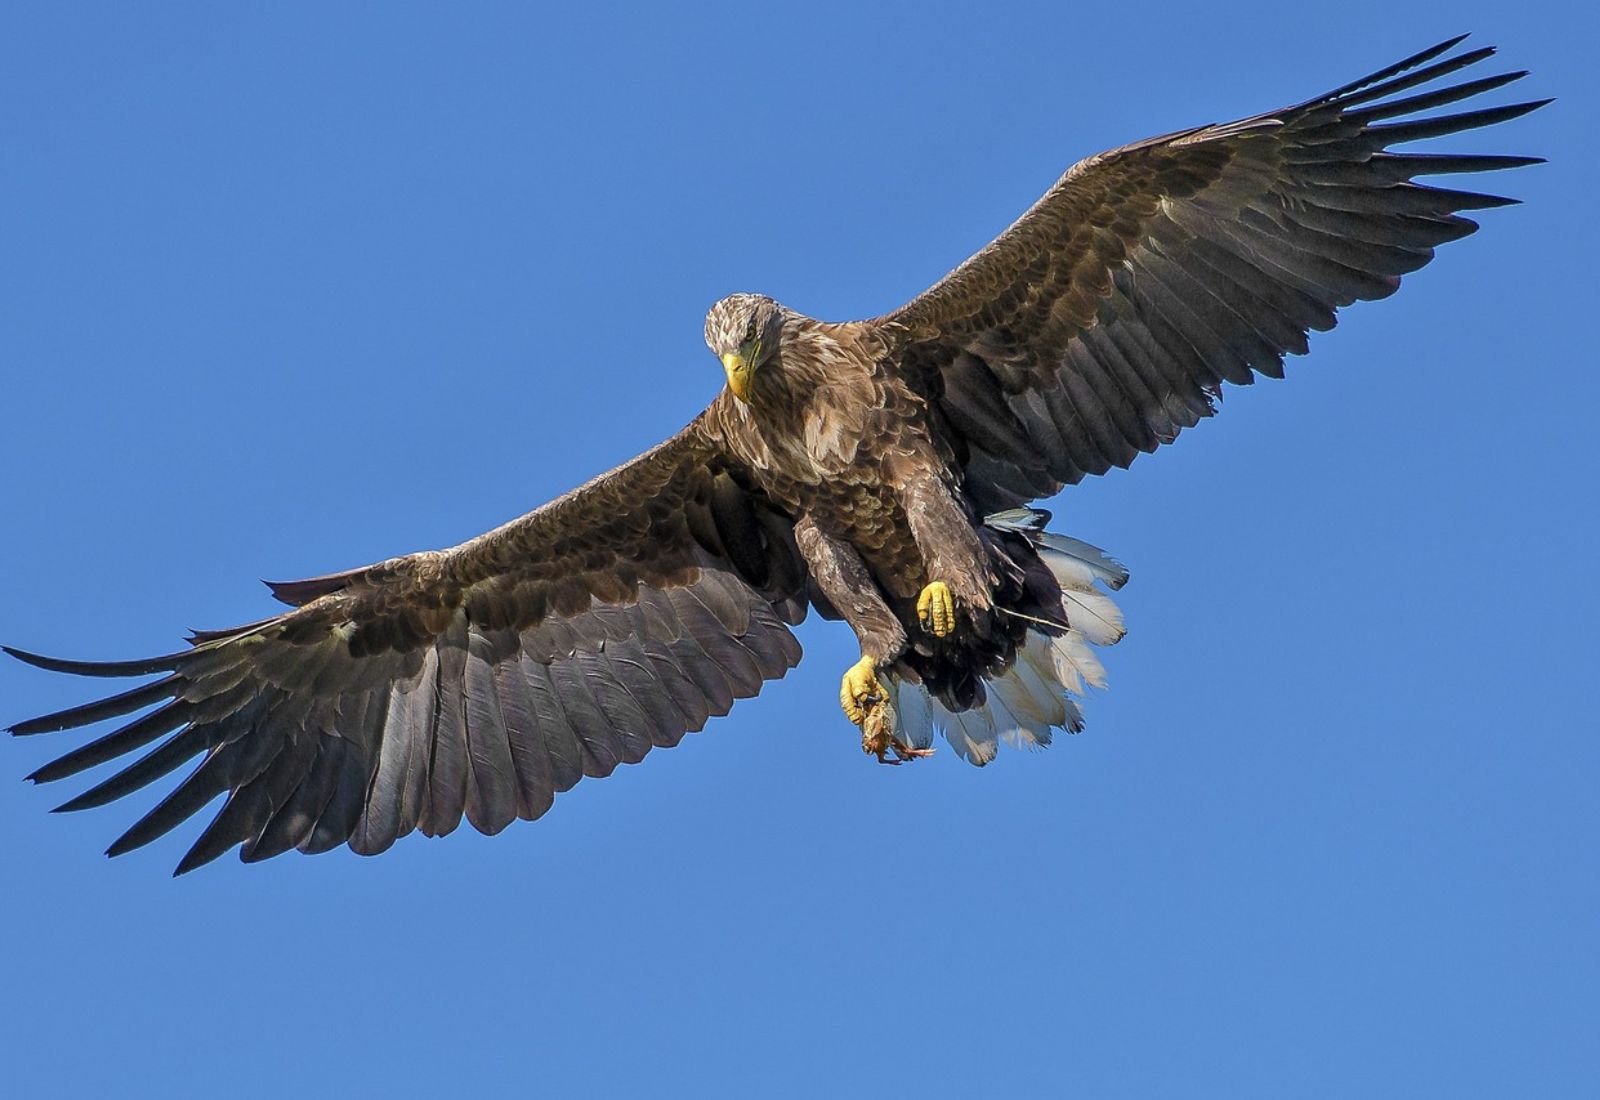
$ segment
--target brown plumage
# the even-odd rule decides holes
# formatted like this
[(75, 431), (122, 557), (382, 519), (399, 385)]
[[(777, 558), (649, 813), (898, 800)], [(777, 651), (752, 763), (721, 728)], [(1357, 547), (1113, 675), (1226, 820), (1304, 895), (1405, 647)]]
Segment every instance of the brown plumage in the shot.
[(43, 668), (91, 676), (157, 676), (126, 693), (14, 726), (27, 735), (139, 715), (35, 772), (35, 781), (56, 780), (154, 744), (140, 759), (66, 804), (69, 809), (106, 804), (199, 759), (194, 771), (110, 848), (113, 855), (154, 840), (224, 792), (225, 804), (178, 866), (184, 872), (237, 845), (248, 861), (291, 849), (381, 851), (408, 832), (449, 833), (464, 816), (484, 833), (543, 814), (557, 792), (677, 741), (795, 665), (801, 652), (790, 630), (812, 606), (856, 630), (864, 660), (846, 676), (841, 700), (879, 758), (924, 755), (937, 725), (968, 760), (986, 762), (1000, 737), (1042, 745), (1056, 728), (1080, 728), (1072, 692), (1101, 674), (1089, 646), (1121, 637), (1120, 618), (1099, 586), (1119, 588), (1127, 573), (1093, 547), (1042, 531), (1045, 514), (1021, 507), (1087, 475), (1124, 465), (1212, 413), (1221, 384), (1281, 375), (1283, 355), (1307, 351), (1307, 331), (1331, 328), (1338, 306), (1388, 295), (1440, 245), (1477, 228), (1458, 213), (1510, 200), (1414, 183), (1417, 176), (1514, 168), (1533, 158), (1392, 153), (1388, 146), (1489, 125), (1533, 110), (1537, 102), (1407, 119), (1519, 78), (1513, 73), (1402, 95), (1490, 56), (1486, 48), (1443, 59), (1459, 38), (1294, 108), (1136, 143), (1081, 162), (999, 238), (913, 302), (877, 320), (831, 324), (810, 319), (757, 295), (736, 295), (712, 307), (705, 338), (728, 372), (729, 389), (675, 438), (517, 521), (461, 545), (272, 589), (292, 610), (246, 627), (197, 635), (187, 650), (143, 661), (92, 664), (10, 652)]

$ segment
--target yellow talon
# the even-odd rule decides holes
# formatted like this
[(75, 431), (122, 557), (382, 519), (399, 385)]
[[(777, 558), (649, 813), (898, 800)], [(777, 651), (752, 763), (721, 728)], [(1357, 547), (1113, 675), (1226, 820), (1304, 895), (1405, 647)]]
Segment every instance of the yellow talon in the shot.
[(863, 725), (868, 715), (868, 708), (887, 701), (888, 693), (877, 678), (875, 665), (871, 658), (864, 656), (847, 671), (842, 678), (840, 693), (841, 706), (848, 718), (858, 726)]
[(917, 607), (918, 618), (924, 628), (935, 637), (943, 638), (952, 633), (955, 626), (955, 609), (953, 597), (947, 584), (936, 580), (925, 587), (918, 598)]

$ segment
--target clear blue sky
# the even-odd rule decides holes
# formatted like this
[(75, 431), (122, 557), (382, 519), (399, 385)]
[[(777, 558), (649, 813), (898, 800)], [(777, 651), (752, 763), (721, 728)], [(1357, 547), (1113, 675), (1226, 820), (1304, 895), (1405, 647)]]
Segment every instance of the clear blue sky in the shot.
[[(1600, 939), (1594, 413), (1596, 24), (1575, 5), (1471, 3), (1407, 5), (981, 5), (967, 11), (815, 4), (536, 12), (533, 5), (10, 5), (0, 25), (0, 347), (8, 470), (0, 484), (0, 640), (52, 653), (113, 658), (167, 650), (185, 629), (245, 622), (273, 608), (256, 578), (294, 578), (458, 541), (539, 503), (673, 432), (717, 392), (722, 373), (699, 339), (704, 309), (725, 292), (758, 289), (819, 317), (867, 316), (898, 304), (989, 239), (1079, 156), (1150, 134), (1283, 105), (1467, 29), (1557, 105), (1454, 148), (1550, 156), (1552, 164), (1495, 180), (1527, 205), (1498, 212), (1385, 303), (1358, 307), (1279, 383), (1230, 393), (1224, 413), (1162, 453), (1056, 500), (1059, 527), (1111, 549), (1134, 571), (1122, 599), (1131, 627), (1082, 735), (975, 771), (947, 752), (911, 768), (872, 766), (834, 702), (854, 642), (842, 625), (807, 624), (802, 668), (683, 746), (564, 796), (547, 819), (494, 837), (410, 838), (376, 861), (339, 853), (167, 877), (194, 828), (116, 862), (99, 853), (154, 796), (67, 818), (45, 813), (71, 791), (19, 782), (61, 746), (48, 738), (0, 743), (0, 980), (8, 991), (0, 1079), (13, 1095), (587, 1095), (1600, 1096)], [(0, 663), (0, 725), (85, 698), (83, 684)]]

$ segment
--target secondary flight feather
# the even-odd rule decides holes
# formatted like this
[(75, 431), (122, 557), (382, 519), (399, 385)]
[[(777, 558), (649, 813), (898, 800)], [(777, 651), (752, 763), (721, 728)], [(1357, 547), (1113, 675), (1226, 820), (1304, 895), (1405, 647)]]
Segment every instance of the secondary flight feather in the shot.
[(271, 588), (291, 609), (262, 623), (194, 635), (187, 649), (144, 660), (90, 663), (7, 650), (39, 668), (90, 677), (156, 677), (128, 691), (12, 726), (23, 736), (124, 721), (34, 772), (33, 781), (56, 781), (134, 753), (142, 755), (60, 807), (71, 811), (112, 802), (191, 765), (187, 775), (108, 849), (113, 856), (148, 843), (227, 795), (177, 868), (186, 872), (236, 847), (247, 862), (292, 850), (380, 852), (411, 831), (444, 835), (465, 819), (486, 834), (543, 814), (559, 792), (675, 743), (796, 665), (801, 650), (791, 630), (813, 609), (854, 629), (862, 658), (844, 674), (839, 701), (870, 755), (893, 764), (928, 755), (937, 730), (969, 762), (987, 763), (1001, 741), (1038, 746), (1083, 725), (1076, 695), (1105, 677), (1094, 649), (1120, 640), (1123, 620), (1110, 596), (1128, 573), (1096, 547), (1049, 531), (1032, 502), (1154, 450), (1213, 412), (1222, 385), (1282, 376), (1284, 355), (1306, 353), (1308, 332), (1333, 327), (1339, 307), (1389, 295), (1440, 246), (1478, 228), (1463, 213), (1513, 201), (1417, 180), (1514, 168), (1538, 158), (1399, 151), (1394, 146), (1494, 125), (1534, 110), (1542, 101), (1437, 112), (1520, 79), (1521, 71), (1450, 82), (1493, 50), (1455, 52), (1459, 37), (1290, 108), (1138, 142), (1082, 161), (997, 239), (908, 305), (871, 321), (822, 323), (758, 294), (735, 294), (711, 307), (704, 335), (725, 370), (728, 388), (682, 432), (639, 457), (517, 520), (459, 546)]

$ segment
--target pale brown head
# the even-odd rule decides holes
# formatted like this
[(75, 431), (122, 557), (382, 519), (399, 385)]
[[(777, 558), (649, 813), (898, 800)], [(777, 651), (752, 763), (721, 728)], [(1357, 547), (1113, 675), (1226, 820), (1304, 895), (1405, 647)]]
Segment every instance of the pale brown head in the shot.
[(706, 318), (705, 339), (708, 346), (719, 358), (724, 366), (730, 391), (741, 401), (749, 402), (752, 382), (756, 372), (775, 358), (778, 351), (785, 309), (771, 298), (761, 295), (740, 293), (725, 297), (712, 306)]

